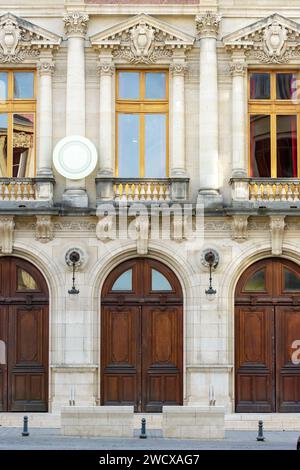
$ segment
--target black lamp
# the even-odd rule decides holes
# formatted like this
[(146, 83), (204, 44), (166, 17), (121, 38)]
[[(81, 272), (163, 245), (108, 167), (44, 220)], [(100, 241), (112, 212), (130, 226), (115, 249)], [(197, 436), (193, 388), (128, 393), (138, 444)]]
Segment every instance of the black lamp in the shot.
[(217, 291), (212, 286), (212, 268), (214, 268), (217, 266), (218, 262), (216, 255), (213, 250), (209, 250), (205, 253), (204, 258), (205, 262), (208, 264), (209, 268), (209, 288), (205, 290), (205, 293), (210, 296), (214, 296), (215, 295)]
[(72, 265), (73, 272), (72, 281), (72, 288), (69, 290), (68, 291), (69, 294), (79, 294), (79, 290), (75, 288), (75, 273), (76, 265), (79, 261), (80, 259), (80, 255), (78, 252), (74, 251), (72, 251), (69, 256), (69, 260), (71, 261)]

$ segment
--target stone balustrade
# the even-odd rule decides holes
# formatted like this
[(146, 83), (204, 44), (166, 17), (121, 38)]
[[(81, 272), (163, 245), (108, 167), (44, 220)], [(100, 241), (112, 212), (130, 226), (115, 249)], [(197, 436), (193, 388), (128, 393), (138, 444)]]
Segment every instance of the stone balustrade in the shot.
[(267, 203), (265, 204), (280, 202), (290, 203), (291, 204), (300, 202), (300, 179), (288, 178), (232, 178), (230, 182), (232, 189), (232, 198), (234, 204), (238, 203), (249, 202), (254, 204)]
[(36, 199), (36, 188), (34, 180), (30, 178), (2, 178), (0, 181), (0, 201), (28, 201)]

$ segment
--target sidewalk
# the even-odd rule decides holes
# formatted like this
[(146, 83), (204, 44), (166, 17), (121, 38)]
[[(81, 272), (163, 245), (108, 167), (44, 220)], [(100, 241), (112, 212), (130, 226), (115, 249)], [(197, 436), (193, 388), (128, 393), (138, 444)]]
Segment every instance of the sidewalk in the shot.
[(31, 428), (29, 437), (21, 437), (22, 428), (6, 428), (0, 427), (0, 450), (114, 450), (190, 450), (267, 450), (295, 450), (298, 437), (300, 432), (265, 432), (265, 442), (256, 442), (256, 432), (248, 431), (226, 431), (226, 436), (224, 440), (214, 441), (181, 440), (173, 439), (165, 439), (160, 436), (160, 431), (152, 430), (149, 434), (148, 439), (142, 440), (138, 438), (140, 432), (136, 431), (136, 437), (131, 439), (93, 438), (65, 437), (60, 435), (60, 429), (45, 429)]

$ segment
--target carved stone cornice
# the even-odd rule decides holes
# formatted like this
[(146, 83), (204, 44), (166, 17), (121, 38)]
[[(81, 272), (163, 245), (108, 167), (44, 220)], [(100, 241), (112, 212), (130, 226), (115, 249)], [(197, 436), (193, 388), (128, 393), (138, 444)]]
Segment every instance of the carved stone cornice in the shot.
[(271, 242), (271, 246), (272, 254), (275, 255), (280, 255), (282, 254), (282, 250), (284, 231), (286, 225), (285, 222), (285, 216), (270, 216), (270, 224)]
[(150, 64), (160, 61), (169, 62), (173, 55), (174, 50), (183, 50), (183, 53), (191, 48), (194, 42), (194, 38), (168, 24), (150, 16), (145, 14), (140, 14), (126, 21), (94, 35), (90, 37), (91, 44), (99, 49), (104, 49), (112, 54), (113, 60), (121, 62), (127, 62), (135, 64), (141, 63)]
[(52, 61), (39, 61), (37, 65), (37, 68), (40, 75), (50, 75), (54, 72), (55, 68), (55, 63)]
[(186, 63), (178, 62), (172, 62), (170, 65), (170, 72), (174, 75), (184, 76), (185, 74), (188, 70), (188, 66)]
[(205, 14), (196, 16), (196, 28), (200, 39), (206, 37), (217, 38), (219, 29), (219, 25), (221, 20), (221, 16), (210, 11), (207, 11)]
[(13, 250), (13, 239), (15, 224), (14, 220), (14, 216), (0, 216), (0, 238), (1, 252), (4, 254), (11, 254)]
[(40, 55), (41, 48), (56, 48), (60, 45), (61, 39), (59, 36), (29, 22), (10, 13), (0, 16), (0, 63), (8, 64), (11, 63), (19, 63), (27, 59), (32, 59), (36, 60)]
[(245, 51), (246, 60), (250, 63), (275, 64), (284, 64), (300, 57), (300, 25), (297, 23), (276, 13), (257, 22), (228, 35), (223, 38), (223, 42), (227, 49), (231, 51)]
[(75, 11), (70, 13), (65, 14), (63, 18), (65, 33), (68, 37), (85, 37), (87, 30), (88, 23), (89, 19), (89, 15), (78, 11)]
[(54, 232), (53, 234), (54, 228), (53, 223), (51, 219), (51, 216), (36, 216), (35, 238), (42, 243), (47, 243), (52, 240), (53, 240), (54, 236)]
[(101, 76), (105, 75), (107, 76), (111, 76), (114, 74), (115, 70), (115, 66), (110, 62), (105, 62), (100, 60), (100, 61), (97, 66), (97, 70), (99, 75)]
[(234, 215), (233, 217), (232, 230), (232, 238), (238, 242), (242, 242), (248, 239), (248, 215)]
[(238, 62), (232, 61), (230, 64), (229, 69), (232, 76), (244, 76), (246, 72), (247, 68), (247, 66), (246, 62), (242, 61)]

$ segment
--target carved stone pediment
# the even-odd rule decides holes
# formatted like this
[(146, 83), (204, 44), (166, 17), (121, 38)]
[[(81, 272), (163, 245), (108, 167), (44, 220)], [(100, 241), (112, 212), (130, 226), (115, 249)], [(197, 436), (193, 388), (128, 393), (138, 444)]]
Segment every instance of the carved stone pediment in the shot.
[(276, 64), (287, 63), (295, 58), (300, 57), (300, 24), (297, 23), (276, 13), (268, 17), (241, 29), (224, 37), (223, 42), (227, 49), (232, 50), (244, 49), (248, 61), (259, 62), (267, 64)]
[(28, 58), (34, 58), (39, 56), (42, 48), (54, 48), (60, 46), (61, 37), (49, 31), (10, 13), (0, 16), (0, 63), (19, 63)]
[(174, 49), (182, 49), (187, 50), (191, 48), (194, 42), (194, 37), (177, 29), (172, 26), (153, 17), (145, 14), (140, 14), (126, 21), (94, 35), (90, 37), (91, 44), (96, 47), (110, 49), (113, 56), (117, 59), (119, 58), (131, 63), (153, 63), (162, 58), (172, 58)]

